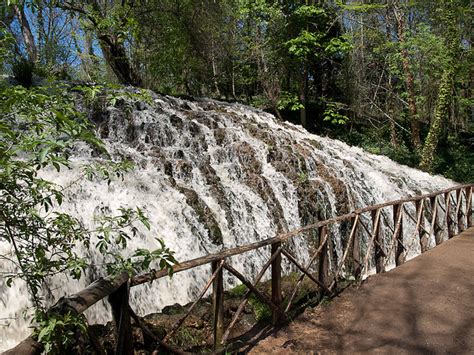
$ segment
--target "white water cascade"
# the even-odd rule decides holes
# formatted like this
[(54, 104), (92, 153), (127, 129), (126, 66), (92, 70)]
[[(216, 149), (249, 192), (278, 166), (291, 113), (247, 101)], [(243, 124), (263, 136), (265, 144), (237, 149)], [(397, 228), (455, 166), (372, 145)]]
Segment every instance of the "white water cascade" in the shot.
[[(385, 157), (373, 155), (338, 141), (310, 134), (300, 127), (278, 121), (271, 115), (243, 105), (223, 103), (206, 99), (190, 101), (164, 96), (153, 95), (153, 104), (138, 103), (131, 112), (113, 106), (91, 116), (111, 155), (133, 160), (137, 167), (121, 180), (114, 181), (109, 185), (102, 181), (85, 181), (70, 188), (61, 209), (81, 218), (86, 226), (93, 227), (94, 215), (103, 210), (117, 211), (119, 207), (142, 207), (150, 218), (151, 232), (140, 230), (139, 235), (128, 244), (130, 250), (140, 247), (152, 249), (159, 247), (154, 237), (161, 237), (180, 262), (210, 253), (272, 237), (279, 233), (369, 205), (442, 189), (454, 185), (452, 181), (400, 165)], [(169, 304), (190, 302), (209, 277), (208, 266), (133, 288), (131, 303), (139, 315), (154, 312)], [(16, 280), (10, 289), (0, 273), (0, 351), (10, 347), (28, 335), (29, 318), (23, 314), (29, 304), (25, 285)], [(51, 280), (49, 286), (53, 296), (50, 301), (82, 289), (105, 272), (101, 268), (102, 256), (92, 249), (81, 251), (90, 258), (92, 270), (79, 282), (62, 277)], [(95, 151), (81, 146), (74, 159), (74, 169), (46, 173), (46, 178), (65, 186), (81, 174), (80, 165), (94, 159)], [(255, 274), (268, 258), (268, 250), (255, 252), (251, 258), (236, 257), (232, 259), (233, 266), (245, 274)], [(90, 323), (110, 320), (105, 304), (95, 306), (86, 313)], [(308, 257), (307, 241), (299, 237), (291, 246), (301, 260)], [(7, 254), (9, 245), (0, 243), (0, 254)], [(12, 267), (0, 259), (1, 271)], [(235, 281), (229, 277), (226, 287), (231, 287)]]

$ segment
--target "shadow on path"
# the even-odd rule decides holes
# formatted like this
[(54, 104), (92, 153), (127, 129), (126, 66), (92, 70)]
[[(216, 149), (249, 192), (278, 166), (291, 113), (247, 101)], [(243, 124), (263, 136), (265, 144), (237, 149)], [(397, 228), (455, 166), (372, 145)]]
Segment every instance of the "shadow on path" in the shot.
[(386, 273), (373, 276), (368, 279), (359, 287), (349, 288), (327, 305), (308, 310), (293, 322), (283, 328), (263, 331), (246, 350), (252, 353), (286, 353), (290, 352), (307, 353), (313, 352), (324, 353), (364, 353), (369, 352), (407, 354), (448, 353), (463, 354), (474, 353), (474, 227), (462, 234)]

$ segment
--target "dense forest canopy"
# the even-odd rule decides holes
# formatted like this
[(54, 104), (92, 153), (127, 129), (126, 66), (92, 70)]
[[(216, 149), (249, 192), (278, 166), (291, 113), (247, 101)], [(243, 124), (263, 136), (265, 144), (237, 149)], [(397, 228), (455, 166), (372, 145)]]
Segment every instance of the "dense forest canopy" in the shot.
[[(309, 130), (330, 135), (428, 171), (444, 174), (459, 181), (472, 181), (472, 46), (472, 3), (466, 0), (420, 1), (392, 0), (388, 1), (244, 0), (219, 1), (131, 0), (118, 1), (110, 0), (8, 0), (1, 5), (2, 44), (11, 56), (1, 66), (4, 73), (25, 76), (25, 71), (32, 71), (36, 78), (76, 80), (99, 83), (118, 83), (138, 86), (173, 95), (205, 96), (242, 102), (269, 110), (280, 118), (300, 123)], [(8, 33), (13, 40), (5, 40)]]

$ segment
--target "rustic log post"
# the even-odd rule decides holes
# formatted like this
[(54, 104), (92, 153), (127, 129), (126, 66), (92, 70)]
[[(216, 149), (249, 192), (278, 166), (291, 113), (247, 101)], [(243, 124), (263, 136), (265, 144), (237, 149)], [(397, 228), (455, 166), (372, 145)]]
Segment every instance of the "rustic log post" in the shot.
[(417, 200), (415, 202), (417, 221), (417, 225), (418, 229), (416, 232), (418, 233), (420, 242), (420, 247), (421, 253), (423, 253), (427, 251), (429, 246), (429, 235), (427, 236), (425, 231), (423, 227), (424, 227), (424, 200)]
[(445, 202), (445, 211), (446, 215), (445, 217), (447, 229), (448, 239), (452, 238), (453, 237), (452, 226), (452, 219), (450, 215), (451, 213), (451, 209), (450, 192), (446, 192), (445, 194), (444, 192)]
[[(318, 277), (321, 284), (327, 288), (329, 281), (329, 264), (328, 251), (329, 237), (324, 244), (321, 252), (319, 260), (318, 273)], [(327, 234), (327, 225), (323, 225), (325, 226), (319, 227), (319, 243), (324, 242), (325, 237)], [(324, 290), (322, 290), (322, 295), (324, 295)]]
[[(214, 350), (220, 350), (222, 347), (222, 339), (224, 332), (224, 307), (223, 300), (224, 302), (223, 276), (223, 272), (221, 268), (217, 273), (217, 275), (213, 282), (213, 293), (212, 297), (213, 301), (213, 326), (214, 346)], [(216, 272), (222, 262), (223, 261), (213, 261), (211, 265), (212, 265), (212, 273)]]
[(404, 252), (403, 239), (403, 203), (395, 204), (393, 207), (394, 232), (394, 238), (396, 239), (395, 260), (396, 266), (403, 264), (405, 260)]
[(134, 351), (131, 322), (131, 317), (129, 305), (129, 300), (130, 282), (128, 281), (107, 297), (111, 306), (113, 318), (117, 329), (117, 342), (115, 352), (118, 355), (133, 355)]
[(469, 227), (473, 226), (473, 220), (472, 201), (472, 186), (468, 187), (467, 186), (465, 190), (466, 194), (466, 213), (467, 223), (467, 227)]
[(272, 310), (272, 324), (277, 325), (280, 320), (280, 314), (279, 310), (281, 306), (282, 300), (281, 270), (281, 252), (280, 250), (281, 246), (281, 242), (277, 242), (272, 244), (271, 245), (271, 255), (278, 253), (278, 256), (276, 256), (271, 265), (272, 294), (272, 301), (278, 308), (278, 310)]
[(353, 269), (354, 279), (359, 280), (361, 276), (362, 265), (361, 261), (360, 250), (360, 234), (356, 233), (354, 236), (352, 248), (352, 255)]
[(437, 196), (432, 196), (434, 197), (430, 197), (431, 214), (432, 218), (431, 223), (431, 230), (434, 236), (435, 242), (436, 246), (437, 245), (441, 244), (443, 240), (442, 239), (441, 228), (439, 227), (438, 218), (438, 209)]
[(376, 272), (379, 273), (385, 272), (384, 257), (385, 253), (383, 251), (383, 240), (380, 227), (380, 217), (381, 213), (376, 213), (380, 210), (371, 210), (371, 214), (373, 225), (373, 232), (375, 236), (375, 247), (374, 245), (375, 256)]
[(456, 210), (456, 214), (458, 230), (458, 233), (461, 233), (464, 229), (463, 215), (462, 204), (462, 189), (457, 189), (456, 192), (456, 205), (457, 203)]

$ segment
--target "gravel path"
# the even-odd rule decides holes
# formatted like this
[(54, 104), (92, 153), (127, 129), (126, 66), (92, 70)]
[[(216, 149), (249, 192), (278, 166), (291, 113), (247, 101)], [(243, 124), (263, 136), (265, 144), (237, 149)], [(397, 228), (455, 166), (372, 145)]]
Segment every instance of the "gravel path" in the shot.
[(327, 305), (308, 310), (289, 325), (280, 329), (259, 342), (250, 349), (250, 353), (351, 353), (424, 354), (474, 354), (474, 226), (460, 235), (388, 272), (370, 277), (362, 286), (345, 290), (341, 295)]

